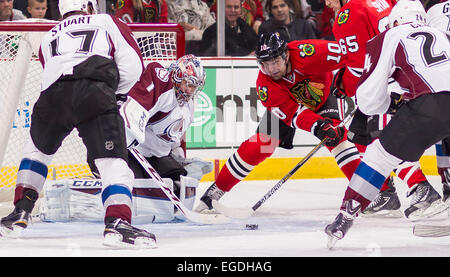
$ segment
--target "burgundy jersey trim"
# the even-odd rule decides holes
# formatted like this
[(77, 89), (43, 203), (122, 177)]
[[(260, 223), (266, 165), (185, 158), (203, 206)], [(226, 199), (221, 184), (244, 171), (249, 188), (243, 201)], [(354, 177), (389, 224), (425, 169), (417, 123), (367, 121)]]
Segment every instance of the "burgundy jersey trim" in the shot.
[(117, 17), (109, 15), (118, 28), (120, 32), (129, 45), (134, 49), (140, 58), (141, 61), (142, 71), (144, 71), (144, 67), (142, 54), (135, 40), (132, 35), (131, 29), (124, 23), (117, 18)]
[(430, 93), (432, 90), (423, 77), (416, 71), (415, 72), (414, 66), (409, 63), (405, 47), (401, 41), (400, 42), (396, 50), (395, 54), (395, 58), (394, 65), (396, 68), (392, 76), (398, 82), (402, 89), (406, 89), (409, 93), (404, 94), (404, 99), (412, 99), (416, 98), (421, 95)]

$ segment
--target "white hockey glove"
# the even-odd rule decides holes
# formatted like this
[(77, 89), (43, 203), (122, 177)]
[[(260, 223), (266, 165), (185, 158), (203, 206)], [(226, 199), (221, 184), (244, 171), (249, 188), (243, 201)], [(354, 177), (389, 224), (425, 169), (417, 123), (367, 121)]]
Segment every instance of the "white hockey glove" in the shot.
[(143, 143), (145, 140), (145, 128), (150, 116), (149, 112), (132, 97), (128, 97), (127, 101), (120, 107), (119, 111), (125, 122), (127, 148), (137, 145), (137, 143)]
[(187, 176), (190, 177), (194, 178), (200, 181), (204, 175), (212, 171), (213, 169), (213, 163), (211, 162), (202, 160), (198, 158), (193, 158), (191, 159), (185, 159), (182, 163), (187, 172)]

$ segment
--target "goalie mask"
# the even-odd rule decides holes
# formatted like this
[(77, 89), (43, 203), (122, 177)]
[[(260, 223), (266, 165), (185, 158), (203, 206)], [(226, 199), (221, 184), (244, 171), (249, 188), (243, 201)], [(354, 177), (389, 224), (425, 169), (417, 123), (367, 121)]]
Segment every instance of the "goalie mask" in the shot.
[(59, 0), (59, 4), (58, 5), (61, 16), (63, 16), (68, 13), (71, 12), (82, 11), (88, 13), (89, 13), (89, 9), (91, 9), (93, 15), (98, 13), (98, 7), (97, 0)]
[(389, 28), (393, 28), (395, 23), (401, 24), (418, 22), (425, 23), (425, 18), (426, 14), (423, 6), (421, 2), (417, 0), (400, 0), (392, 9), (388, 17), (389, 23)]
[(199, 60), (196, 56), (192, 55), (186, 55), (178, 59), (175, 63), (173, 63), (168, 69), (171, 74), (171, 78), (179, 105), (181, 106), (193, 99), (203, 87), (205, 82), (206, 75), (204, 69)]

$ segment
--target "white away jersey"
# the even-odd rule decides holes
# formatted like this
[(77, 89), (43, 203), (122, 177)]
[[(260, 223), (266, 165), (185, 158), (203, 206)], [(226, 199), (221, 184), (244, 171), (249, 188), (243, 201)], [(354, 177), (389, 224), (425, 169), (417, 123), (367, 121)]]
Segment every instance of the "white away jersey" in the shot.
[(148, 64), (140, 79), (131, 90), (129, 95), (143, 106), (149, 113), (149, 120), (145, 129), (145, 142), (138, 145), (137, 148), (145, 157), (149, 157), (153, 156), (160, 157), (169, 155), (172, 149), (179, 147), (184, 134), (193, 121), (194, 113), (194, 101), (192, 100), (182, 106), (179, 106), (170, 76), (170, 73), (158, 63), (154, 62)]
[(402, 89), (398, 91), (404, 95), (404, 100), (413, 99), (421, 95), (450, 90), (450, 44), (446, 35), (439, 30), (420, 24), (412, 23), (395, 27), (380, 34), (368, 42), (364, 70), (358, 85), (357, 93), (358, 105), (361, 111), (368, 115), (382, 114), (386, 112), (390, 103), (390, 92), (388, 88), (388, 78), (392, 77)]
[(450, 35), (450, 1), (446, 1), (446, 2), (436, 4), (431, 7), (427, 12), (426, 17), (426, 21), (427, 25), (438, 29), (445, 32)]
[(73, 73), (73, 67), (79, 64), (91, 56), (97, 55), (113, 59), (116, 63), (119, 69), (120, 79), (117, 94), (126, 94), (138, 79), (143, 70), (143, 65), (142, 56), (136, 41), (127, 25), (116, 18), (106, 14), (97, 14), (93, 15), (76, 15), (68, 17), (50, 30), (44, 37), (42, 41), (39, 56), (41, 62), (44, 68), (42, 75), (42, 85), (41, 90), (45, 90), (62, 75), (69, 75)]

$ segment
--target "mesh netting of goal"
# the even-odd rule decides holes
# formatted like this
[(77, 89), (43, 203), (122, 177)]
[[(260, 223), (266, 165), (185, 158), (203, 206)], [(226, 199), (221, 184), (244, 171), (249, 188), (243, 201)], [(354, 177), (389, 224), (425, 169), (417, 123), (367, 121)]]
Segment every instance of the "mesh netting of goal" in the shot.
[[(41, 40), (44, 34), (58, 23), (52, 22), (0, 22), (0, 79), (3, 83), (0, 87), (0, 160), (1, 164), (0, 189), (0, 201), (6, 201), (11, 199), (23, 147), (29, 136), (30, 121), (32, 108), (40, 93), (40, 78), (42, 67), (37, 56)], [(145, 64), (155, 61), (167, 66), (185, 53), (184, 30), (177, 24), (129, 24), (141, 50)], [(77, 178), (92, 176), (86, 161), (86, 151), (75, 129), (64, 141), (61, 148), (56, 153), (49, 168), (48, 179)]]

